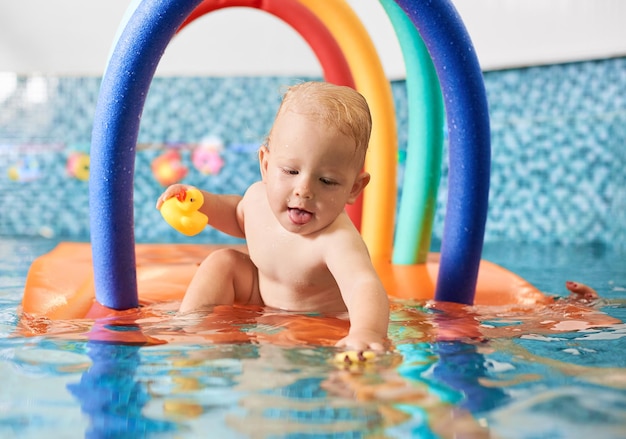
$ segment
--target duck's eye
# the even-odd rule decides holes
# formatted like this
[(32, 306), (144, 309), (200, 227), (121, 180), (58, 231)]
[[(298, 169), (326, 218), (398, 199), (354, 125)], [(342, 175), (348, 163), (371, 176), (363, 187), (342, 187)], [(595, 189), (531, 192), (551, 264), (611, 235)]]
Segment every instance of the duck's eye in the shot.
[(189, 202), (190, 201), (192, 203), (196, 200), (194, 198), (190, 198)]

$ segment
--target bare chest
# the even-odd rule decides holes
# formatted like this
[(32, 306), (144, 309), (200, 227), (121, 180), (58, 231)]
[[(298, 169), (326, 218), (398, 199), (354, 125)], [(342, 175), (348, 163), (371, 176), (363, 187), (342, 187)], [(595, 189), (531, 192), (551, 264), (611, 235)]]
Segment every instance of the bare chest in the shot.
[(260, 279), (277, 283), (286, 286), (294, 292), (327, 289), (335, 286), (335, 282), (323, 259), (323, 253), (319, 247), (319, 243), (301, 236), (286, 231), (279, 226), (268, 224), (261, 228), (258, 224), (245, 232), (250, 257), (258, 269)]

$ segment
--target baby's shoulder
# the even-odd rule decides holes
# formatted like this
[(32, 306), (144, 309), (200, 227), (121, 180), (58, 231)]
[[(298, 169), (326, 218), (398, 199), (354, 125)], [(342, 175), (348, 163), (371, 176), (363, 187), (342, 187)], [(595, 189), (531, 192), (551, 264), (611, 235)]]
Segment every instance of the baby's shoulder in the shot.
[(245, 213), (251, 213), (257, 218), (262, 212), (266, 210), (267, 199), (265, 189), (265, 184), (262, 182), (256, 182), (251, 184), (245, 192), (239, 204), (239, 208), (245, 217)]
[(265, 192), (265, 186), (263, 182), (255, 182), (248, 187), (243, 196), (243, 202), (253, 202), (259, 199)]
[(261, 181), (256, 181), (249, 186), (246, 191), (245, 194), (251, 193), (255, 193), (260, 191), (264, 191), (264, 188), (265, 184)]
[(362, 241), (361, 235), (354, 225), (352, 221), (346, 213), (342, 212), (333, 222), (333, 223), (326, 228), (319, 238), (336, 242), (336, 241), (340, 240), (345, 242)]

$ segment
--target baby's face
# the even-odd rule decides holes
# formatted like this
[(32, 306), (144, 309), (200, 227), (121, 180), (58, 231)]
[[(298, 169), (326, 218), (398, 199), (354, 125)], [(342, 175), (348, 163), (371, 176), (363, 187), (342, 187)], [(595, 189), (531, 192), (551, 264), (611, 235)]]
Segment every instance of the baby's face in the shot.
[(352, 203), (360, 192), (362, 179), (361, 166), (362, 161), (352, 139), (308, 116), (286, 111), (277, 119), (273, 128), (268, 148), (263, 147), (260, 152), (261, 168), (271, 209), (283, 227), (291, 232), (307, 235), (321, 230), (330, 225), (342, 211), (347, 203)]

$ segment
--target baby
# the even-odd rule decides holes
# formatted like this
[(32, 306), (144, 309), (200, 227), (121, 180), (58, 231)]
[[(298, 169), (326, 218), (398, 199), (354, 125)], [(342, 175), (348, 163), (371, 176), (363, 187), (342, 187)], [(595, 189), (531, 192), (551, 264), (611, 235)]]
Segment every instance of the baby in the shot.
[[(262, 180), (251, 185), (243, 196), (213, 194), (202, 191), (205, 201), (200, 211), (209, 217), (209, 225), (228, 234), (246, 239), (248, 253), (227, 248), (214, 251), (203, 261), (187, 289), (180, 308), (182, 313), (207, 309), (215, 305), (244, 304), (266, 306), (289, 311), (331, 313), (348, 312), (350, 323), (349, 334), (338, 342), (336, 346), (359, 350), (384, 350), (389, 320), (389, 304), (386, 292), (372, 264), (365, 244), (344, 209), (345, 205), (354, 203), (370, 180), (369, 174), (362, 171), (371, 129), (371, 116), (365, 99), (353, 89), (322, 82), (306, 82), (290, 87), (286, 92), (265, 145), (260, 147), (259, 156)], [(169, 187), (157, 201), (157, 207), (189, 186), (177, 184)]]

